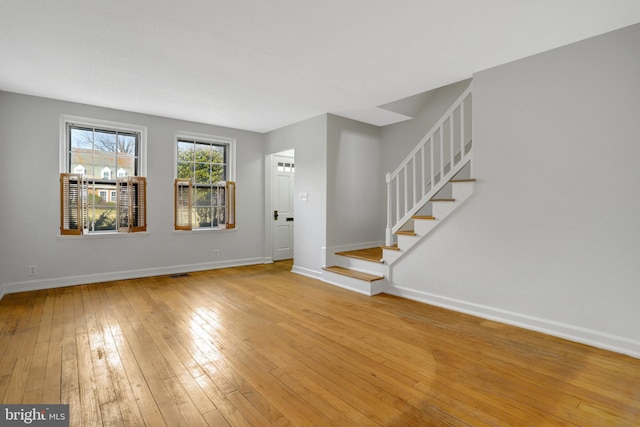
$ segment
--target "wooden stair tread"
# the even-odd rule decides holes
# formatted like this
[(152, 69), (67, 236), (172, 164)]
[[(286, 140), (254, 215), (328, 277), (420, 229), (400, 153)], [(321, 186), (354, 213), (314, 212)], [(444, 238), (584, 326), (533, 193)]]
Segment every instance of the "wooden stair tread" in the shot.
[(354, 270), (338, 266), (327, 267), (323, 268), (324, 270), (339, 274), (350, 277), (366, 281), (371, 282), (384, 279), (384, 276), (375, 275)]
[(368, 248), (356, 250), (339, 252), (334, 253), (337, 255), (369, 261), (371, 262), (382, 263), (382, 247), (374, 247), (372, 248)]
[(399, 230), (401, 231), (397, 231), (395, 234), (399, 235), (416, 236), (416, 234), (414, 230)]
[(383, 249), (396, 251), (400, 251), (400, 250), (397, 244), (396, 244), (392, 246), (382, 246), (381, 248)]
[(454, 179), (450, 180), (450, 182), (455, 183), (474, 182), (476, 182), (476, 179), (474, 178), (469, 178), (467, 179)]
[(427, 220), (435, 220), (435, 217), (430, 215), (415, 215), (417, 216), (413, 216), (412, 219)]
[(430, 202), (455, 202), (455, 199), (451, 198), (440, 198), (436, 199), (431, 199)]

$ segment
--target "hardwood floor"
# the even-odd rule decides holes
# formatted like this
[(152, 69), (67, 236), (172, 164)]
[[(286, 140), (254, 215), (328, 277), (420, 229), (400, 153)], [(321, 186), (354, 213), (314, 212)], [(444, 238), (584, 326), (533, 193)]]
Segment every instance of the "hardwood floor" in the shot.
[(290, 262), (270, 264), (194, 273), (185, 276), (148, 278), (6, 295), (0, 302), (0, 400), (4, 403), (70, 403), (71, 425), (103, 426), (246, 426), (285, 425), (392, 426), (483, 425), (502, 426), (539, 425), (622, 426), (640, 425), (640, 360), (388, 295), (366, 297), (290, 273)]

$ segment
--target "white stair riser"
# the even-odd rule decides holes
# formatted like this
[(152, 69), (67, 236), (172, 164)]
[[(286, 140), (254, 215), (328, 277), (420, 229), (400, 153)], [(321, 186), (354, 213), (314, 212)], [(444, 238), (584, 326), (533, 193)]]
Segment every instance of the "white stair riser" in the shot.
[(415, 244), (420, 240), (419, 236), (398, 235), (397, 238), (398, 247), (399, 247), (401, 251), (405, 251), (412, 247)]
[(383, 275), (385, 274), (387, 269), (385, 264), (368, 261), (349, 257), (341, 256), (336, 256), (334, 264), (343, 267), (355, 270), (372, 274)]
[(439, 219), (432, 220), (428, 220), (414, 219), (414, 229), (415, 233), (419, 236), (423, 236), (427, 234), (438, 225)]
[(473, 193), (474, 189), (474, 182), (462, 182), (456, 183), (452, 183), (452, 196), (455, 200), (460, 202), (465, 200)]
[(460, 202), (432, 202), (432, 215), (439, 220), (443, 219), (451, 213), (457, 206)]
[(331, 284), (347, 289), (370, 296), (378, 294), (382, 292), (385, 284), (386, 279), (370, 282), (327, 271), (323, 271), (323, 280)]
[(393, 264), (396, 260), (402, 256), (402, 251), (398, 250), (383, 249), (383, 259), (385, 260), (385, 264)]

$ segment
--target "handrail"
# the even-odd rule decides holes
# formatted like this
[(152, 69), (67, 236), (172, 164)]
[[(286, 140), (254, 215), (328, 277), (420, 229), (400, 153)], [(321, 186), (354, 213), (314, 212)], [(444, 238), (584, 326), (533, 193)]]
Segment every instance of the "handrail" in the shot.
[(471, 110), (472, 86), (470, 86), (463, 92), (393, 172), (386, 175), (387, 191), (387, 219), (386, 244), (390, 246), (393, 241), (393, 235), (439, 191), (470, 161), (471, 151)]

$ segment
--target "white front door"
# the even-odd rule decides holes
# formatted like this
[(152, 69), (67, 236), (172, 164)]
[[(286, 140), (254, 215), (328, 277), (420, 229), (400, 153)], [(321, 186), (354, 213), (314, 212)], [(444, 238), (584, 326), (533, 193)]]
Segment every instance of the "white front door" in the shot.
[(293, 258), (294, 207), (293, 202), (294, 160), (292, 157), (282, 157), (274, 154), (272, 164), (272, 210), (271, 214), (272, 230), (272, 257), (274, 261)]

